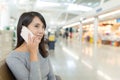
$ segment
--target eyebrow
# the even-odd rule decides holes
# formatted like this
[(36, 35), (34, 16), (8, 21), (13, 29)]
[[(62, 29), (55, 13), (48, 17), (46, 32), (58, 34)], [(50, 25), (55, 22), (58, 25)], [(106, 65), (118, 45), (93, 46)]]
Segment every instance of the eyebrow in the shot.
[[(35, 25), (42, 25), (39, 23), (35, 23)], [(43, 25), (41, 26), (45, 28), (45, 25)]]
[(42, 25), (39, 23), (35, 23), (35, 25)]

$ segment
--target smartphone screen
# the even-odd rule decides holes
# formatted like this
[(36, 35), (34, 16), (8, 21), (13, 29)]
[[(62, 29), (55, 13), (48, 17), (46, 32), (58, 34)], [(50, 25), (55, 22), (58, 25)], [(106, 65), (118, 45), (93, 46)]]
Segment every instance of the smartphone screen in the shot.
[(21, 32), (21, 34), (20, 34), (24, 40), (28, 43), (28, 35), (30, 34), (31, 37), (33, 37), (33, 34), (27, 27), (23, 26)]

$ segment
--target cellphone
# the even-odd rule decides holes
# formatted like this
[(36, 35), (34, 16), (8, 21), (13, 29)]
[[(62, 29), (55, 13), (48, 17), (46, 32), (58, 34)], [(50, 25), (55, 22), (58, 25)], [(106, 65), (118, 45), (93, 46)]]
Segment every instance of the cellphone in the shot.
[(31, 38), (34, 36), (33, 34), (27, 27), (23, 26), (22, 25), (21, 34), (20, 34), (24, 40), (28, 43), (28, 34), (30, 34)]

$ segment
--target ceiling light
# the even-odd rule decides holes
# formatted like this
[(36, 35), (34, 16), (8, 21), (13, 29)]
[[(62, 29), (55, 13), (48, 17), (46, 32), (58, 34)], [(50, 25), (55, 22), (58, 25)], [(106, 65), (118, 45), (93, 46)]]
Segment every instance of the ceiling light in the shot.
[(72, 27), (80, 24), (80, 22), (76, 22), (76, 23), (71, 24), (63, 27), (63, 29), (70, 27)]
[(97, 6), (101, 3), (98, 2), (92, 5), (95, 7)]
[(67, 0), (67, 2), (71, 3), (77, 1), (75, 0)]
[(88, 5), (91, 6), (92, 4), (93, 3), (89, 2)]
[(85, 11), (86, 12), (92, 10), (92, 8), (90, 7), (85, 6), (81, 5), (73, 4), (69, 4), (67, 10), (70, 11)]
[(37, 0), (35, 6), (39, 8), (40, 7), (51, 7), (60, 6), (60, 4), (59, 3), (47, 2), (42, 1), (38, 0)]
[(103, 18), (113, 15), (120, 13), (120, 10), (118, 10), (108, 13), (104, 14), (99, 16), (99, 18)]
[(19, 0), (19, 4), (25, 4), (29, 2), (28, 0)]
[(87, 19), (83, 21), (82, 22), (82, 23), (86, 23), (90, 22), (94, 20), (94, 18), (90, 18), (88, 19)]

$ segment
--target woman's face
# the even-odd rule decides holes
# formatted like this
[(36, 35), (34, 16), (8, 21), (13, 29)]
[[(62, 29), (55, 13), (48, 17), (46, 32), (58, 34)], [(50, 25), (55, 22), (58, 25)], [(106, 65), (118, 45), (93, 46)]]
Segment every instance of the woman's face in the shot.
[(39, 42), (41, 42), (41, 40), (44, 34), (44, 25), (41, 20), (37, 17), (34, 17), (33, 21), (28, 25), (28, 29), (30, 29), (34, 35), (38, 38)]

